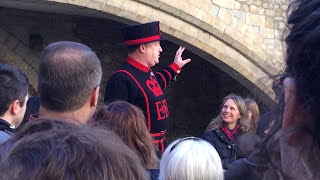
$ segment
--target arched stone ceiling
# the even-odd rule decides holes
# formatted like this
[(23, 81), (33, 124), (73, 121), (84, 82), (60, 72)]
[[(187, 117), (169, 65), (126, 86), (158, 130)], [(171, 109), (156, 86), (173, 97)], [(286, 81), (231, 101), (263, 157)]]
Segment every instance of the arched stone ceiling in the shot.
[[(283, 21), (284, 17), (280, 17), (287, 7), (285, 3), (278, 0), (270, 1), (272, 7), (262, 1), (224, 0), (186, 0), (182, 1), (168, 0), (0, 0), (0, 6), (45, 12), (52, 12), (73, 15), (79, 15), (100, 18), (106, 18), (128, 24), (144, 23), (152, 21), (161, 21), (160, 25), (165, 38), (175, 43), (185, 46), (189, 50), (215, 65), (227, 73), (247, 88), (259, 94), (266, 103), (271, 103), (273, 95), (271, 88), (271, 83), (270, 76), (280, 73), (284, 67), (283, 58), (283, 52), (279, 35), (284, 28)], [(274, 7), (278, 5), (278, 9)], [(277, 13), (281, 15), (276, 16)]]

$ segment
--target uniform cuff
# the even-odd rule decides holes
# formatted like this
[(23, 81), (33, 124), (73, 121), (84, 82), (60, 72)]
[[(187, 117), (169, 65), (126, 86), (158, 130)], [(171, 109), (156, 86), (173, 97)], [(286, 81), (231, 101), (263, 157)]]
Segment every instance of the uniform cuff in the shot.
[(170, 65), (168, 66), (170, 67), (178, 74), (181, 72), (181, 68), (175, 63), (173, 63)]

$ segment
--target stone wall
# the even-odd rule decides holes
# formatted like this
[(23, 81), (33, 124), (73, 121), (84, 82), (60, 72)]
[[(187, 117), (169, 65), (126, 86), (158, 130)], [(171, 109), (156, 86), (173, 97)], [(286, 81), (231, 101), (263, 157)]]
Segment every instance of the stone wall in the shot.
[(212, 0), (213, 7), (211, 11), (213, 16), (216, 16), (220, 19), (229, 23), (233, 28), (242, 33), (246, 34), (249, 30), (252, 35), (256, 33), (261, 36), (261, 47), (269, 53), (271, 54), (276, 53), (271, 57), (275, 57), (274, 64), (277, 65), (277, 61), (282, 61), (283, 55), (283, 49), (281, 43), (282, 39), (282, 35), (285, 28), (286, 12), (288, 5), (289, 1), (281, 0)]
[[(32, 87), (36, 88), (37, 72), (39, 60), (39, 56), (43, 48), (50, 43), (61, 40), (67, 40), (80, 42), (85, 44), (92, 48), (97, 54), (102, 63), (103, 71), (103, 78), (101, 86), (100, 99), (100, 106), (104, 95), (104, 90), (107, 79), (115, 69), (126, 58), (126, 49), (118, 46), (122, 41), (120, 29), (124, 24), (109, 20), (77, 16), (48, 13), (42, 13), (22, 10), (2, 8), (0, 11), (0, 63), (8, 63), (23, 70), (31, 80)], [(168, 135), (167, 139), (169, 141), (184, 134), (200, 136), (211, 119), (218, 114), (223, 97), (232, 92), (240, 95), (244, 97), (252, 97), (251, 92), (230, 76), (212, 64), (187, 49), (183, 55), (184, 59), (188, 57), (192, 58), (192, 62), (185, 66), (176, 81), (169, 86), (165, 93), (167, 97), (171, 120), (169, 126)], [(160, 59), (160, 64), (153, 68), (154, 72), (171, 63), (179, 46), (167, 40), (161, 42), (163, 49)], [(263, 103), (259, 102), (260, 107), (265, 111), (265, 107)], [(34, 42), (32, 37), (38, 37), (38, 41)], [(34, 90), (31, 94), (36, 95)]]
[(24, 0), (0, 1), (0, 6), (27, 9), (36, 11), (51, 12), (55, 12), (72, 15), (80, 15), (90, 17), (110, 19), (127, 24), (131, 24), (142, 23), (159, 20), (163, 31), (163, 35), (172, 42), (186, 46), (190, 51), (198, 55), (202, 58), (213, 64), (236, 80), (248, 89), (254, 89), (260, 93), (262, 98), (265, 102), (272, 103), (273, 92), (270, 87), (271, 81), (269, 77), (282, 71), (284, 66), (283, 59), (283, 50), (280, 39), (284, 27), (285, 10), (288, 2), (281, 0), (261, 1), (253, 0), (169, 0), (101, 0), (97, 1), (79, 0)]

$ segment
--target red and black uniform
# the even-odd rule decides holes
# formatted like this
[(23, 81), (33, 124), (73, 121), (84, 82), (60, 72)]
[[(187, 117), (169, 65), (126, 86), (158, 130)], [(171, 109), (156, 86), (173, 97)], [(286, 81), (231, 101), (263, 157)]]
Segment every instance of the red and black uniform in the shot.
[(127, 57), (126, 61), (112, 74), (107, 83), (104, 100), (105, 103), (111, 102), (115, 100), (124, 100), (140, 108), (144, 113), (147, 121), (146, 123), (148, 131), (150, 132), (154, 140), (153, 143), (161, 146), (161, 150), (164, 151), (164, 146), (163, 141), (165, 138), (164, 134), (168, 126), (168, 122), (169, 114), (165, 97), (163, 92), (174, 78), (181, 70), (178, 65), (174, 63), (160, 71), (154, 74), (150, 68), (143, 65), (137, 61), (129, 57)]

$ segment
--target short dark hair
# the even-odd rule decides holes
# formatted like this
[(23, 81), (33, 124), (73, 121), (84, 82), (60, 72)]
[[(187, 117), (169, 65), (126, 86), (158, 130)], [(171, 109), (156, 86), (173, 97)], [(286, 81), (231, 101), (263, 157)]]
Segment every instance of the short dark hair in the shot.
[(156, 41), (151, 41), (153, 42), (149, 42), (135, 45), (127, 46), (128, 52), (128, 54), (130, 54), (136, 51), (140, 46), (140, 45), (144, 45), (143, 44), (147, 46), (151, 43)]
[(46, 47), (41, 56), (40, 61), (38, 77), (38, 84), (41, 106), (45, 107), (45, 108), (59, 112), (66, 112), (76, 110), (82, 107), (91, 94), (95, 87), (100, 86), (102, 73), (101, 64), (96, 54), (88, 47), (80, 43), (64, 41), (53, 43)]
[(22, 71), (11, 66), (6, 64), (0, 64), (0, 116), (3, 116), (4, 114), (8, 109), (11, 103), (15, 100), (19, 100), (20, 104), (21, 108), (22, 107), (25, 101), (25, 97), (27, 96), (28, 92), (28, 87), (29, 83), (28, 79)]
[(0, 146), (0, 160), (1, 176), (5, 179), (58, 179), (56, 180), (68, 179), (148, 179), (149, 177), (139, 160), (138, 156), (123, 143), (119, 137), (112, 132), (102, 128), (94, 127), (87, 125), (77, 125), (64, 121), (45, 119), (38, 119), (28, 123), (24, 128), (10, 139)]
[(138, 49), (141, 44), (137, 45), (127, 46), (128, 54), (130, 54), (134, 52)]

